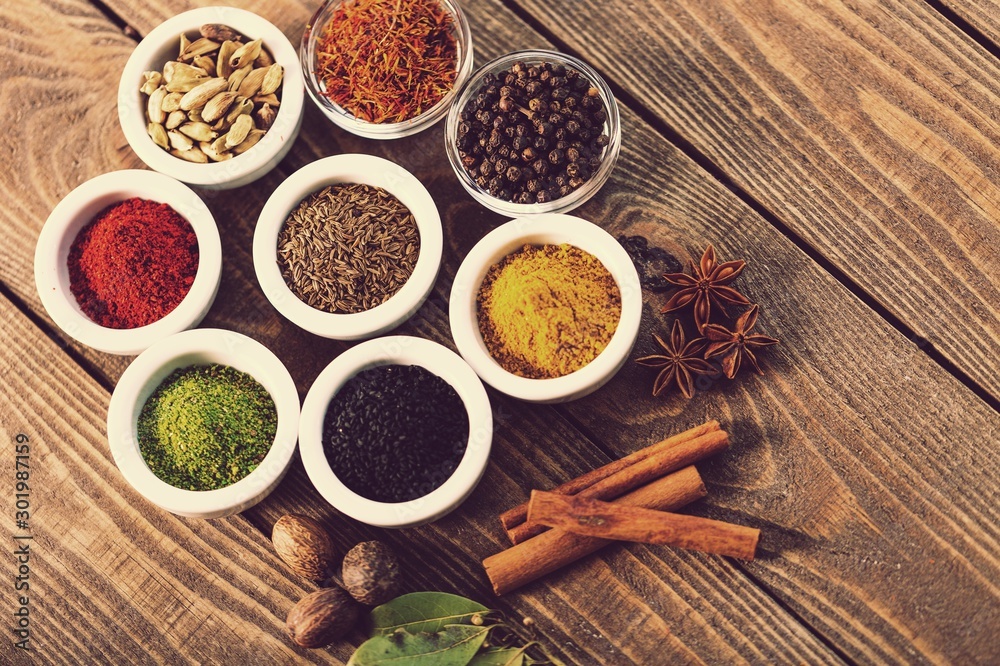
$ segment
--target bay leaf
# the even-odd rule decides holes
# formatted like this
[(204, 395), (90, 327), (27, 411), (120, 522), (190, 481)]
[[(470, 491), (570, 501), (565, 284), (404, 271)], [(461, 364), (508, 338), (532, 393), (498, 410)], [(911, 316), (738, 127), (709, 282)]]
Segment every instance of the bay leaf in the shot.
[(410, 633), (437, 632), (447, 625), (470, 623), (472, 615), (489, 613), (489, 609), (479, 603), (458, 595), (439, 592), (417, 592), (403, 595), (372, 610), (371, 615), (374, 627), (373, 635), (388, 635), (400, 628)]
[(523, 666), (525, 657), (524, 648), (490, 648), (490, 649), (477, 653), (468, 666)]
[(357, 649), (348, 662), (349, 666), (466, 666), (475, 656), (486, 639), (490, 627), (459, 624), (447, 626), (437, 632), (412, 634), (402, 630), (386, 635), (380, 635), (370, 638)]

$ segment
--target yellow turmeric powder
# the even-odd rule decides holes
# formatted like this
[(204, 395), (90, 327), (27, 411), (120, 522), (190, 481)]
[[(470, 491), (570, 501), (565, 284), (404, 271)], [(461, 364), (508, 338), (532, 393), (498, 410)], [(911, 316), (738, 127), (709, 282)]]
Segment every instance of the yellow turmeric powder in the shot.
[(530, 378), (552, 378), (566, 375), (583, 367), (599, 355), (611, 340), (621, 315), (621, 296), (616, 283), (606, 267), (595, 256), (569, 244), (555, 245), (527, 245), (490, 268), (480, 288), (477, 299), (479, 328), (488, 351), (500, 365), (513, 374)]

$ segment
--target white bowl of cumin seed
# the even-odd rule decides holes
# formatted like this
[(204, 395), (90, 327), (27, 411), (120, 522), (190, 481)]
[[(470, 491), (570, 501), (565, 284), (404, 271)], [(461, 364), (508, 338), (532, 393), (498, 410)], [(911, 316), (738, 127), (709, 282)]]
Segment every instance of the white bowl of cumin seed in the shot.
[(417, 178), (396, 163), (371, 155), (345, 154), (320, 159), (294, 172), (271, 194), (259, 217), (253, 240), (253, 260), (257, 279), (266, 297), (282, 316), (306, 331), (330, 339), (359, 340), (379, 335), (401, 324), (416, 312), (432, 290), (442, 260), (443, 234), (439, 212), (429, 192)]

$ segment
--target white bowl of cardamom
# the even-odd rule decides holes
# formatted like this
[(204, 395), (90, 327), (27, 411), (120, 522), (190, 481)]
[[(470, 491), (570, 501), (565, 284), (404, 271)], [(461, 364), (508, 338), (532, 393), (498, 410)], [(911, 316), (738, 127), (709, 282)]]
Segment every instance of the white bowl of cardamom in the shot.
[(118, 92), (118, 116), (127, 141), (139, 158), (152, 169), (193, 185), (209, 189), (226, 189), (242, 186), (264, 176), (286, 156), (299, 132), (303, 114), (304, 92), (296, 49), (278, 27), (256, 14), (239, 8), (218, 6), (193, 9), (172, 17), (152, 30), (136, 47), (123, 69)]
[(550, 213), (515, 219), (490, 232), (475, 245), (459, 267), (450, 293), (449, 316), (452, 335), (459, 352), (485, 383), (510, 396), (531, 402), (556, 403), (578, 399), (602, 387), (623, 366), (634, 345), (640, 324), (642, 301), (640, 279), (631, 259), (622, 246), (605, 230), (577, 216)]
[(330, 339), (357, 340), (373, 337), (398, 326), (418, 310), (432, 290), (442, 259), (443, 235), (439, 212), (430, 194), (416, 177), (392, 161), (369, 155), (345, 154), (320, 159), (299, 169), (277, 187), (261, 211), (253, 239), (253, 260), (257, 279), (266, 297), (281, 315), (304, 330)]

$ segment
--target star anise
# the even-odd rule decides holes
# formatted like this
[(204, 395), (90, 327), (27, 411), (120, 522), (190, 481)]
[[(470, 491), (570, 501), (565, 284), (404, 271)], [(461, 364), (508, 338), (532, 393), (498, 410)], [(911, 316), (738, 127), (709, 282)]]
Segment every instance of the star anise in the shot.
[(669, 344), (656, 334), (652, 335), (666, 353), (641, 357), (636, 359), (637, 363), (651, 367), (661, 368), (654, 382), (653, 395), (657, 396), (674, 381), (684, 396), (689, 399), (694, 395), (694, 375), (707, 374), (715, 370), (702, 356), (708, 341), (700, 337), (685, 343), (685, 336), (679, 321), (675, 320), (672, 329)]
[(700, 332), (709, 321), (712, 301), (722, 307), (724, 303), (748, 305), (749, 300), (733, 288), (728, 286), (745, 268), (745, 262), (741, 260), (717, 263), (714, 247), (709, 244), (697, 266), (692, 262), (692, 275), (681, 273), (664, 275), (664, 280), (679, 288), (660, 311), (667, 313), (679, 310), (693, 303), (694, 321)]
[(755, 304), (739, 317), (732, 330), (718, 324), (708, 324), (701, 331), (710, 343), (705, 351), (705, 358), (721, 357), (723, 371), (728, 378), (733, 379), (738, 372), (745, 358), (759, 374), (764, 374), (758, 364), (754, 350), (777, 344), (778, 340), (764, 335), (751, 333), (758, 317), (758, 306)]

